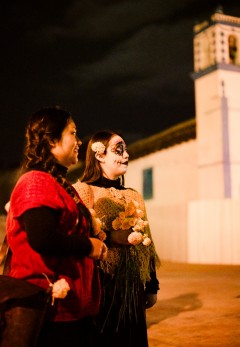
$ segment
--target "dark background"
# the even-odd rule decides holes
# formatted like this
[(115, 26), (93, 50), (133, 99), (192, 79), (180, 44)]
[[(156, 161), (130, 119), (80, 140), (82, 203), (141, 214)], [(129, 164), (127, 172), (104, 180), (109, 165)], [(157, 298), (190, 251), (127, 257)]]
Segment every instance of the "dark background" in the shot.
[(71, 111), (77, 124), (79, 137), (85, 139), (95, 131), (105, 128), (111, 128), (121, 132), (128, 143), (156, 133), (184, 120), (195, 117), (194, 100), (194, 83), (190, 76), (193, 69), (193, 26), (198, 22), (209, 19), (218, 6), (222, 6), (225, 14), (240, 17), (240, 1), (166, 0), (94, 0), (79, 1), (75, 0), (39, 1), (9, 0), (1, 3), (1, 52), (0, 56), (1, 74), (0, 106), (1, 118), (0, 155), (0, 169), (7, 169), (17, 167), (21, 158), (25, 125), (29, 116), (40, 108), (57, 104)]

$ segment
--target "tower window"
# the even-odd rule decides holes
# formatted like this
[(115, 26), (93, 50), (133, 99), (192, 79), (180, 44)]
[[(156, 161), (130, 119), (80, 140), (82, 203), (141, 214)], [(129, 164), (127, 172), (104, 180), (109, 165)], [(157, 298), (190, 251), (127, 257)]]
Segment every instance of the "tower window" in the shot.
[(229, 62), (232, 64), (236, 64), (237, 56), (237, 40), (235, 36), (233, 35), (229, 35), (228, 39), (229, 51)]

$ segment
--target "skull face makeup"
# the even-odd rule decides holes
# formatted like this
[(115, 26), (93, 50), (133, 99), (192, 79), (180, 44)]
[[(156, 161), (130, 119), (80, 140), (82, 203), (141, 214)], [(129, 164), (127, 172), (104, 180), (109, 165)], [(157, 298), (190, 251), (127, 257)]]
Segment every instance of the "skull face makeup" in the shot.
[(103, 176), (104, 176), (110, 179), (114, 179), (114, 180), (121, 176), (125, 174), (127, 170), (129, 154), (128, 154), (126, 145), (122, 138), (118, 135), (116, 135), (112, 137), (106, 150), (106, 154), (101, 158), (100, 163), (101, 166), (103, 171)]
[(125, 141), (119, 141), (121, 142), (117, 142), (117, 143), (110, 146), (111, 151), (116, 154), (120, 156), (124, 156), (123, 155), (126, 150), (127, 153), (127, 147), (125, 143), (123, 142)]

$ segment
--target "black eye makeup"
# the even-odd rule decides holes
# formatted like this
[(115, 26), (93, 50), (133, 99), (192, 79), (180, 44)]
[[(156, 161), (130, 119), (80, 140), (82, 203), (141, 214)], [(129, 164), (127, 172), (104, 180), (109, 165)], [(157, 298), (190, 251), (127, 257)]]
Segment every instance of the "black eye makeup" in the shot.
[(120, 142), (111, 146), (111, 151), (117, 155), (122, 156), (125, 150), (126, 152), (127, 150), (127, 148), (124, 142)]

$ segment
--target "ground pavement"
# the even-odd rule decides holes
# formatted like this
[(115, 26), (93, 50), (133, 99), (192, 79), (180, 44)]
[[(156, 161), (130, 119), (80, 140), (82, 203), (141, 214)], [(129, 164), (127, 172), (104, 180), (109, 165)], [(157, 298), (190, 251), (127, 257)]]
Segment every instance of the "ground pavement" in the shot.
[(199, 265), (164, 262), (158, 271), (158, 277), (161, 289), (158, 293), (158, 300), (155, 306), (147, 310), (147, 315), (149, 347), (240, 347), (240, 266), (210, 265)]
[[(148, 335), (149, 339), (149, 347), (240, 347), (240, 266), (206, 265), (198, 265), (164, 262), (158, 271), (158, 277), (161, 289), (158, 293), (158, 300), (155, 306), (147, 310)], [(3, 216), (0, 220), (0, 246), (2, 241), (5, 230), (5, 221)]]

